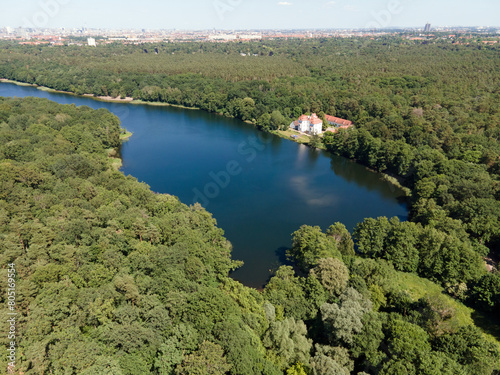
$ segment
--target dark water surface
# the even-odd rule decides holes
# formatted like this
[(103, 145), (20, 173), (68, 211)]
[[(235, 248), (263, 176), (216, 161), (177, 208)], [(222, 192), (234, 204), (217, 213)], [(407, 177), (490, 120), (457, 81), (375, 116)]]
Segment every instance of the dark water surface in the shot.
[(245, 265), (233, 273), (233, 277), (249, 286), (261, 287), (284, 260), (284, 250), (291, 245), (291, 233), (304, 224), (321, 226), (324, 230), (336, 221), (343, 222), (349, 230), (366, 217), (397, 216), (403, 220), (407, 218), (407, 206), (401, 202), (402, 192), (382, 179), (380, 175), (346, 159), (315, 150), (256, 130), (253, 126), (202, 111), (181, 109), (172, 107), (100, 102), (89, 98), (41, 91), (33, 87), (25, 87), (7, 83), (0, 83), (0, 96), (30, 96), (43, 97), (64, 104), (86, 105), (93, 108), (106, 108), (121, 118), (122, 126), (135, 134), (122, 148), (123, 172), (149, 184), (153, 191), (175, 195), (184, 203), (200, 202), (211, 212), (233, 245), (233, 258), (244, 261)]

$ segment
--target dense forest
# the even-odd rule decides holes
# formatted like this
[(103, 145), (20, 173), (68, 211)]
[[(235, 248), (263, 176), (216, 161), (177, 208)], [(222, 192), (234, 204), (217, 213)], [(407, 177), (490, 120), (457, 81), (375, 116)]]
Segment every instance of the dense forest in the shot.
[(315, 374), (491, 374), (500, 369), (499, 343), (476, 327), (464, 302), (491, 321), (500, 311), (500, 275), (486, 270), (484, 259), (500, 254), (500, 148), (497, 143), (500, 132), (500, 48), (475, 44), (459, 45), (444, 41), (429, 45), (395, 37), (380, 39), (337, 39), (216, 44), (196, 43), (132, 46), (114, 44), (97, 48), (24, 46), (0, 42), (0, 77), (82, 94), (119, 96), (195, 107), (252, 122), (266, 132), (282, 129), (301, 113), (329, 114), (353, 120), (355, 128), (326, 134), (320, 141), (330, 152), (352, 158), (372, 168), (398, 176), (411, 191), (411, 216), (408, 222), (384, 218), (366, 218), (351, 234), (338, 222), (323, 232), (318, 226), (297, 228), (288, 255), (296, 267), (282, 266), (261, 293), (245, 287), (227, 276), (240, 264), (230, 258), (231, 247), (209, 214), (199, 206), (186, 207), (174, 197), (153, 194), (147, 186), (114, 170), (107, 154), (121, 142), (119, 120), (106, 111), (57, 105), (45, 100), (0, 99), (0, 235), (2, 265), (17, 264), (20, 348), (19, 371), (28, 374)]

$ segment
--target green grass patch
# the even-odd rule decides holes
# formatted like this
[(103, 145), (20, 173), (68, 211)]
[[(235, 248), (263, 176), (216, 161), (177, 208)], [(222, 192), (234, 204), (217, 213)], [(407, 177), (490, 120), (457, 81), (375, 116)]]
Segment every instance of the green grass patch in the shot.
[[(303, 144), (308, 144), (310, 141), (310, 137), (291, 129), (286, 129), (288, 130), (279, 130), (273, 131), (273, 133), (283, 138), (295, 141), (295, 142)], [(297, 138), (292, 138), (292, 136), (297, 136)]]
[(199, 110), (199, 108), (195, 107), (189, 107), (181, 105), (173, 104), (162, 102), (153, 102), (145, 101), (138, 99), (134, 99), (134, 100), (127, 103), (132, 104), (141, 105), (160, 106), (165, 106), (194, 110)]
[(1, 79), (1, 81), (0, 82), (11, 83), (15, 84), (19, 86), (33, 86), (32, 84), (21, 82), (11, 80), (7, 79)]
[(126, 131), (120, 134), (120, 140), (122, 141), (126, 141), (134, 134), (128, 131)]
[(474, 321), (472, 318), (473, 309), (468, 307), (444, 293), (444, 289), (440, 286), (427, 279), (422, 278), (414, 274), (398, 272), (398, 276), (394, 283), (398, 289), (405, 291), (409, 294), (414, 301), (416, 301), (421, 298), (429, 297), (432, 298), (439, 298), (440, 301), (450, 308), (454, 309), (454, 315), (450, 322), (452, 326), (460, 326), (473, 325)]
[(65, 91), (62, 91), (50, 88), (43, 86), (38, 86), (37, 89), (41, 91), (52, 93), (62, 93), (71, 95), (75, 95), (74, 93)]
[(497, 318), (477, 311), (471, 308), (466, 306), (445, 293), (442, 287), (427, 279), (422, 278), (414, 274), (397, 272), (397, 277), (394, 281), (394, 284), (399, 290), (406, 291), (411, 297), (415, 301), (421, 298), (429, 297), (434, 300), (439, 299), (441, 305), (453, 309), (454, 313), (452, 318), (447, 322), (446, 327), (451, 328), (457, 328), (462, 326), (473, 325), (478, 327), (482, 330), (485, 339), (495, 344), (500, 349), (500, 325)]

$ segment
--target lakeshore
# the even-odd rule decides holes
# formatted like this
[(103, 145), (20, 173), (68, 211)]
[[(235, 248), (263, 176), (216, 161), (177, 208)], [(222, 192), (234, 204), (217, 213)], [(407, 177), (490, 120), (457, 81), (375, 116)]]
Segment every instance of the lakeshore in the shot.
[[(97, 101), (112, 103), (123, 103), (137, 105), (144, 105), (156, 107), (168, 107), (192, 110), (200, 110), (199, 108), (160, 102), (150, 102), (134, 99), (129, 97), (124, 99), (118, 98), (114, 98), (107, 96), (97, 97), (92, 94), (79, 95), (72, 92), (62, 91), (42, 86), (0, 78), (0, 82), (14, 84), (23, 87), (33, 87), (44, 92), (71, 95), (76, 97), (87, 98)], [(279, 130), (271, 131), (270, 134), (273, 134), (281, 138), (300, 144), (310, 146), (310, 136), (292, 129), (288, 128), (285, 130)], [(402, 190), (407, 197), (411, 196), (410, 189), (404, 186), (404, 181), (399, 177), (376, 171), (364, 166), (368, 170), (371, 172), (380, 174), (382, 179), (394, 185), (395, 188)], [(127, 141), (132, 135), (132, 133), (126, 133), (130, 135), (123, 136), (122, 141)], [(121, 160), (119, 164), (115, 161), (115, 165), (119, 170), (122, 166)], [(254, 122), (248, 121), (243, 121), (244, 123), (255, 126)], [(227, 118), (232, 118), (221, 114), (215, 114)], [(325, 150), (325, 148), (321, 146), (318, 150)], [(292, 137), (294, 135), (297, 137)]]
[[(286, 262), (285, 251), (290, 245), (290, 234), (304, 224), (317, 225), (325, 228), (337, 221), (342, 222), (350, 229), (366, 217), (395, 216), (406, 221), (407, 211), (404, 192), (383, 179), (383, 174), (373, 172), (355, 162), (272, 134), (259, 131), (253, 124), (203, 111), (189, 111), (171, 106), (131, 105), (127, 103), (99, 101), (94, 98), (41, 91), (34, 88), (5, 84), (1, 96), (38, 96), (65, 104), (85, 105), (95, 109), (108, 109), (120, 118), (122, 128), (133, 134), (128, 142), (123, 142), (113, 161), (122, 172), (148, 184), (154, 192), (176, 195), (185, 204), (201, 203), (212, 214), (233, 245), (233, 258), (243, 260), (245, 265), (233, 273), (233, 277), (247, 285), (260, 288), (280, 265)], [(227, 172), (227, 164), (239, 166)], [(129, 134), (121, 134), (125, 139)], [(264, 214), (271, 209), (272, 214)]]

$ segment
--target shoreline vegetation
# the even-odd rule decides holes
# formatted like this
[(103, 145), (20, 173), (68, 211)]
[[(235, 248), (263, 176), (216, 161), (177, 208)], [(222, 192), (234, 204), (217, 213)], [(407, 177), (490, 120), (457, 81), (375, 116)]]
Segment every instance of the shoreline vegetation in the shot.
[(120, 135), (120, 140), (122, 141), (126, 141), (130, 139), (131, 136), (132, 138), (133, 133), (126, 130), (127, 129), (122, 128), (123, 130), (123, 131)]
[[(108, 157), (110, 158), (112, 163), (112, 167), (117, 171), (119, 171), (123, 165), (123, 160), (121, 156), (116, 148), (112, 148), (107, 150)], [(120, 142), (123, 143), (128, 141), (133, 135), (133, 133), (126, 130), (127, 129), (121, 128), (121, 132), (119, 136)]]
[[(115, 148), (111, 148), (106, 150), (108, 158), (111, 160), (112, 168), (117, 171), (119, 171), (123, 164), (123, 161), (121, 157), (119, 157), (118, 152)], [(120, 137), (121, 143), (125, 140)]]
[(116, 97), (114, 98), (110, 96), (96, 96), (93, 94), (77, 94), (71, 91), (67, 91), (57, 90), (49, 87), (17, 81), (12, 80), (4, 78), (0, 78), (0, 82), (11, 83), (19, 86), (32, 87), (45, 92), (65, 94), (80, 97), (89, 98), (98, 101), (114, 103), (122, 103), (142, 105), (159, 106), (167, 106), (185, 109), (200, 110), (199, 108), (167, 103), (153, 102), (149, 102), (138, 99), (134, 99), (133, 97), (124, 97), (126, 98)]
[[(166, 103), (154, 102), (150, 102), (134, 99), (130, 97), (123, 99), (106, 96), (96, 97), (92, 94), (85, 94), (81, 95), (71, 92), (57, 90), (47, 87), (0, 78), (0, 82), (10, 83), (22, 86), (27, 86), (34, 87), (43, 91), (70, 95), (80, 97), (90, 98), (94, 100), (106, 102), (118, 102), (136, 105), (162, 106), (193, 110), (202, 110), (199, 108)], [(329, 151), (321, 144), (315, 147), (310, 144), (311, 137), (291, 129), (287, 129), (285, 130), (275, 130), (269, 131), (269, 133), (290, 141), (320, 150)], [(411, 189), (404, 186), (404, 179), (400, 178), (396, 176), (387, 174), (365, 166), (369, 170), (380, 174), (382, 179), (390, 183), (403, 192), (407, 198), (411, 196)], [(126, 133), (131, 134), (122, 138), (123, 141), (127, 141), (132, 135), (132, 133)], [(250, 125), (257, 126), (254, 122), (246, 120), (244, 122)], [(119, 165), (118, 170), (122, 165), (122, 161), (119, 162), (114, 162), (115, 167)], [(219, 113), (218, 115), (229, 117)], [(349, 159), (355, 162), (358, 162), (354, 159)], [(296, 134), (297, 138), (291, 136)]]

